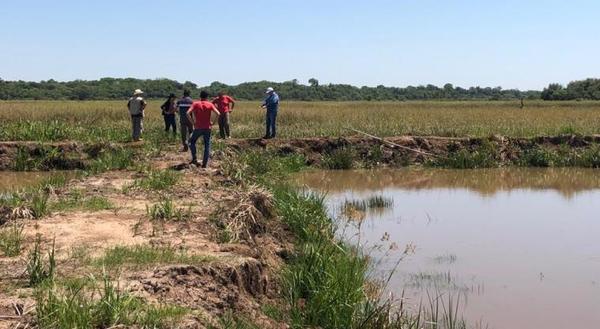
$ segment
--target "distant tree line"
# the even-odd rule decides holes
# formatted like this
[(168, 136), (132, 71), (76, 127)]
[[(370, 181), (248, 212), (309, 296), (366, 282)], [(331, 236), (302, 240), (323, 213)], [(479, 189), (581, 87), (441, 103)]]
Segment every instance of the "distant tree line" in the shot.
[(589, 79), (571, 82), (565, 87), (560, 84), (551, 84), (541, 92), (541, 98), (545, 100), (600, 100), (600, 79)]
[(360, 87), (344, 84), (320, 84), (317, 79), (310, 79), (307, 84), (302, 84), (297, 79), (280, 83), (264, 81), (243, 83), (236, 85), (228, 85), (218, 82), (214, 82), (208, 86), (201, 87), (189, 81), (182, 83), (173, 80), (165, 79), (103, 78), (99, 80), (78, 80), (66, 82), (51, 80), (37, 82), (0, 80), (0, 99), (5, 100), (30, 99), (39, 100), (89, 100), (122, 99), (129, 97), (134, 89), (142, 89), (148, 98), (163, 98), (174, 92), (180, 96), (185, 88), (191, 91), (196, 98), (201, 88), (213, 95), (220, 91), (225, 91), (240, 100), (259, 100), (263, 98), (265, 89), (272, 85), (285, 100), (320, 101), (393, 101), (416, 100), (472, 100), (539, 99), (557, 100), (568, 99), (600, 99), (600, 80), (588, 80), (570, 83), (566, 89), (559, 85), (552, 84), (542, 92), (536, 91), (522, 91), (515, 89), (480, 87), (461, 88), (448, 84), (441, 87), (430, 85), (423, 86), (393, 87), (380, 86), (374, 87)]
[(5, 81), (0, 78), (0, 99), (6, 100), (17, 99), (52, 100), (93, 100), (116, 99), (124, 99), (131, 96), (133, 90), (138, 89), (145, 91), (148, 98), (162, 98), (168, 96), (171, 92), (180, 93), (185, 89), (195, 90), (199, 87), (195, 84), (190, 82), (180, 83), (176, 81), (165, 79), (144, 80), (131, 78), (118, 79), (114, 78), (101, 78), (103, 79), (90, 81), (78, 80), (66, 82), (59, 82), (54, 80), (50, 80), (38, 82), (16, 81)]

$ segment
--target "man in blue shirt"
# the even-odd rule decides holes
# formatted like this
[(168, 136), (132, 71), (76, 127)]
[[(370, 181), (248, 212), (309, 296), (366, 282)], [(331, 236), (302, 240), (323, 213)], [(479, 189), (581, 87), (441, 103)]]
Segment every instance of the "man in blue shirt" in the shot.
[(179, 110), (181, 136), (182, 146), (183, 144), (182, 152), (187, 152), (188, 148), (188, 142), (190, 135), (193, 130), (192, 124), (189, 120), (187, 116), (187, 112), (190, 108), (192, 106), (193, 100), (190, 96), (190, 90), (185, 90), (183, 94), (183, 98), (177, 101), (177, 107)]
[(279, 97), (273, 88), (269, 87), (266, 91), (267, 96), (264, 102), (261, 107), (266, 109), (266, 133), (263, 139), (268, 139), (275, 138), (276, 134), (276, 121), (279, 104)]

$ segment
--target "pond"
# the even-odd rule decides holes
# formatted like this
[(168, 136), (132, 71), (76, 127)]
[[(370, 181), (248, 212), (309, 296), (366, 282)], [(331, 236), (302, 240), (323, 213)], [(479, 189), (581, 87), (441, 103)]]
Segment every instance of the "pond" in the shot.
[[(358, 171), (327, 171), (307, 172), (297, 176), (297, 182), (311, 190), (324, 192), (331, 216), (338, 219), (346, 239), (363, 244), (373, 258), (379, 272), (396, 270), (387, 287), (398, 296), (403, 292), (407, 302), (414, 305), (427, 304), (428, 296), (449, 295), (461, 303), (461, 311), (469, 324), (483, 323), (494, 329), (536, 328), (553, 329), (576, 328), (597, 328), (600, 318), (600, 170), (586, 169), (533, 169), (512, 168), (475, 170), (409, 169)], [(404, 257), (406, 246), (410, 252)]]

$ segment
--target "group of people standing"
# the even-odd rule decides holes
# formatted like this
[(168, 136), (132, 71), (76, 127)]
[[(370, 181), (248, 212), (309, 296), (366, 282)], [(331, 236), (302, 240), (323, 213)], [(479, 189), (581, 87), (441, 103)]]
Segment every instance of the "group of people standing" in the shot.
[[(217, 96), (209, 101), (209, 94), (205, 91), (201, 91), (199, 101), (193, 101), (190, 91), (186, 90), (179, 100), (174, 93), (170, 94), (167, 100), (161, 105), (161, 109), (165, 124), (165, 132), (176, 134), (176, 115), (179, 114), (179, 119), (182, 147), (182, 152), (191, 151), (191, 164), (200, 165), (197, 160), (196, 142), (202, 136), (204, 147), (203, 158), (201, 164), (203, 168), (207, 167), (210, 154), (210, 147), (212, 128), (215, 122), (214, 117), (218, 120), (219, 134), (222, 139), (231, 139), (230, 116), (235, 107), (235, 100), (221, 91)], [(127, 106), (131, 116), (133, 141), (140, 141), (143, 128), (143, 121), (144, 113), (147, 103), (143, 97), (143, 91), (137, 89), (129, 100)], [(266, 97), (261, 107), (266, 109), (266, 131), (264, 139), (276, 138), (276, 121), (279, 105), (279, 97), (272, 87), (266, 89)]]

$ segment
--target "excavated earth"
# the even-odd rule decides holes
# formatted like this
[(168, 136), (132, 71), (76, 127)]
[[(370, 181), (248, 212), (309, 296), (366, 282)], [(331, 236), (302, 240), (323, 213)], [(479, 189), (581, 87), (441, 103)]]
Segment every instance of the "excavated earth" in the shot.
[[(50, 202), (55, 202), (73, 190), (78, 190), (85, 197), (102, 196), (110, 201), (115, 209), (98, 211), (72, 210), (54, 212), (42, 219), (12, 218), (10, 209), (0, 210), (5, 226), (15, 221), (24, 225), (25, 242), (21, 256), (11, 258), (0, 256), (0, 328), (14, 328), (34, 325), (35, 302), (32, 288), (28, 287), (26, 274), (27, 256), (33, 247), (37, 235), (41, 236), (44, 252), (54, 241), (58, 262), (58, 278), (83, 277), (89, 272), (98, 275), (99, 270), (81, 259), (98, 259), (110, 247), (143, 245), (164, 246), (184, 250), (190, 255), (202, 257), (203, 261), (193, 264), (186, 263), (125, 267), (118, 269), (109, 269), (116, 277), (122, 289), (155, 304), (164, 304), (181, 306), (191, 311), (177, 327), (192, 328), (206, 328), (211, 325), (218, 325), (219, 318), (232, 312), (237, 315), (242, 315), (264, 328), (287, 328), (286, 325), (268, 317), (261, 310), (261, 304), (277, 305), (281, 303), (278, 276), (285, 259), (293, 252), (293, 238), (274, 212), (272, 196), (266, 191), (253, 186), (243, 187), (234, 184), (219, 173), (219, 160), (214, 161), (208, 169), (187, 166), (187, 154), (171, 152), (149, 164), (155, 168), (177, 168), (181, 173), (180, 182), (165, 193), (132, 187), (135, 180), (145, 176), (142, 172), (130, 171), (114, 171), (88, 177), (73, 179), (65, 187), (51, 191)], [(190, 217), (184, 220), (154, 221), (149, 218), (146, 208), (160, 202), (166, 196), (172, 199), (175, 207), (189, 211)], [(220, 227), (214, 223), (227, 223), (233, 219), (237, 220), (234, 227), (240, 231), (233, 241), (223, 242), (219, 237)], [(78, 146), (63, 149), (70, 151), (77, 150)]]
[[(315, 165), (320, 163), (324, 154), (329, 154), (340, 148), (351, 148), (359, 158), (368, 158), (377, 147), (383, 151), (378, 160), (381, 165), (400, 166), (423, 163), (433, 155), (443, 157), (460, 150), (475, 150), (483, 144), (492, 145), (499, 153), (500, 164), (516, 160), (526, 151), (535, 147), (558, 147), (564, 145), (574, 148), (585, 148), (591, 145), (600, 143), (600, 135), (561, 135), (559, 136), (542, 136), (530, 138), (518, 138), (499, 136), (491, 136), (486, 138), (419, 136), (409, 136), (387, 137), (382, 140), (369, 137), (323, 137), (267, 140), (259, 139), (232, 139), (225, 143), (228, 150), (269, 149), (281, 154), (302, 154), (306, 157), (308, 165)], [(32, 157), (50, 153), (55, 156), (46, 157), (39, 166), (41, 170), (60, 169), (66, 170), (85, 168), (96, 156), (122, 146), (140, 148), (135, 144), (116, 144), (112, 143), (86, 144), (71, 142), (39, 143), (35, 142), (0, 142), (0, 170), (10, 170), (13, 166), (15, 157), (20, 153)], [(411, 151), (416, 150), (423, 153)]]

